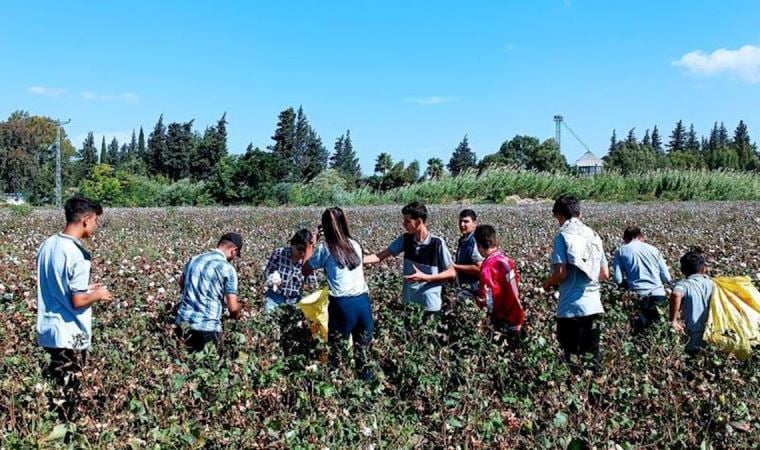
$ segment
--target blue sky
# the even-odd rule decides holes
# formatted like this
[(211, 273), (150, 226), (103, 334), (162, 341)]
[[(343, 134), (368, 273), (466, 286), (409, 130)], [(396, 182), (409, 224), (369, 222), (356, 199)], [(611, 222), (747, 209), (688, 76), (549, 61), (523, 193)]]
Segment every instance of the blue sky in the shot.
[[(185, 2), (4, 1), (0, 24), (0, 117), (18, 109), (73, 121), (65, 128), (77, 148), (88, 131), (122, 140), (142, 124), (147, 134), (162, 112), (168, 121), (194, 121), (201, 130), (227, 112), (230, 152), (241, 153), (249, 142), (262, 148), (270, 144), (279, 110), (300, 104), (330, 150), (336, 137), (349, 128), (365, 174), (371, 172), (376, 154), (389, 151), (396, 160), (419, 160), (423, 168), (430, 156), (447, 160), (465, 133), (478, 157), (495, 152), (504, 140), (521, 133), (546, 138), (554, 136), (553, 115), (560, 113), (598, 156), (605, 154), (613, 127), (622, 135), (635, 126), (640, 137), (656, 123), (666, 136), (680, 118), (705, 135), (716, 119), (732, 129), (743, 118), (756, 140), (760, 132), (760, 1), (590, 1), (572, 0), (455, 2), (451, 1), (352, 1), (341, 2)], [(572, 164), (585, 150), (565, 132), (562, 151)]]

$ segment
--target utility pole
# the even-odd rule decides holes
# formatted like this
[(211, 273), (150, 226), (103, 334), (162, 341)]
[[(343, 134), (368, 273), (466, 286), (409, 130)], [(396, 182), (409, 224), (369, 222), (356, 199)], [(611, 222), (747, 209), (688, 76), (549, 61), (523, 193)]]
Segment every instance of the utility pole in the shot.
[(563, 122), (563, 116), (561, 115), (555, 115), (553, 118), (555, 122), (555, 138), (557, 146), (558, 151), (561, 153), (561, 126)]
[(64, 122), (60, 120), (53, 121), (56, 125), (56, 140), (55, 144), (56, 150), (56, 169), (55, 174), (56, 178), (55, 193), (55, 197), (56, 207), (60, 208), (62, 205), (62, 179), (61, 156), (61, 145), (60, 141), (61, 135), (61, 127), (71, 122), (71, 120), (69, 119)]

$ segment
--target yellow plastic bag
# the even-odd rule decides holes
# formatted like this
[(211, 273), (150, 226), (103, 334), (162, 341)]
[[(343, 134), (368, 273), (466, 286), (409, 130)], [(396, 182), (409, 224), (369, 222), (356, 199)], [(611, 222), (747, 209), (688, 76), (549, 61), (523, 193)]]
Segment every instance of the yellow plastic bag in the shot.
[(751, 281), (749, 277), (718, 277), (713, 279), (715, 285), (710, 302), (707, 322), (703, 336), (704, 339), (724, 351), (735, 354), (739, 359), (748, 359), (751, 353), (752, 347), (760, 343), (760, 294)]
[(326, 342), (328, 334), (328, 288), (324, 287), (322, 290), (316, 291), (302, 298), (296, 305), (303, 313), (306, 318), (310, 321), (311, 325), (312, 336), (316, 338), (320, 334)]

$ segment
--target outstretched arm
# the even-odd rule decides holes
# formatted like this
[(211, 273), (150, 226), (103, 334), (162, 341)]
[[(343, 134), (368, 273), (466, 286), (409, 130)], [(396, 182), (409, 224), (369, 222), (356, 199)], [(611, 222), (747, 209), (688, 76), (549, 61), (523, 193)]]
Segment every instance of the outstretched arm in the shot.
[(381, 262), (386, 259), (393, 255), (389, 249), (386, 249), (379, 252), (367, 255), (364, 256), (363, 261), (364, 264), (373, 264)]
[(481, 262), (478, 262), (468, 265), (452, 264), (456, 272), (461, 273), (475, 275), (479, 275), (482, 264)]

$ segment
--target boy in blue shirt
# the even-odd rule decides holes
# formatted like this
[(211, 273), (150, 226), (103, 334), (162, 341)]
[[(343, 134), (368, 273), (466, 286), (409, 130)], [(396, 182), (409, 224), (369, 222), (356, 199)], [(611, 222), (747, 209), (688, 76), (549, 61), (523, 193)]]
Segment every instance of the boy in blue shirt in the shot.
[(44, 374), (64, 390), (64, 404), (56, 410), (62, 420), (71, 419), (78, 403), (80, 382), (79, 375), (85, 364), (92, 337), (92, 307), (93, 303), (111, 300), (111, 293), (103, 286), (90, 283), (91, 256), (81, 240), (92, 237), (103, 209), (97, 202), (81, 197), (75, 197), (68, 200), (65, 205), (66, 226), (63, 231), (48, 238), (39, 248), (36, 259), (38, 302), (37, 309), (37, 325), (38, 343), (50, 356), (50, 363)]
[(664, 284), (671, 284), (671, 277), (667, 265), (658, 249), (644, 241), (644, 237), (639, 227), (635, 226), (628, 226), (623, 233), (624, 244), (615, 252), (613, 260), (613, 278), (615, 283), (636, 293), (640, 300), (640, 312), (633, 320), (634, 333), (641, 332), (660, 320), (660, 313), (659, 308), (664, 306), (667, 302)]

